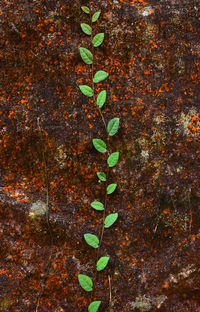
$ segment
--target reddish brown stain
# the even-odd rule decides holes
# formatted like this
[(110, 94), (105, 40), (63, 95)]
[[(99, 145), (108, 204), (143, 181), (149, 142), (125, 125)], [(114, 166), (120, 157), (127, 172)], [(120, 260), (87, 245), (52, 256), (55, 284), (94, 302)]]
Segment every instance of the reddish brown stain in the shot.
[[(120, 150), (120, 163), (112, 172), (111, 178), (118, 181), (118, 191), (109, 199), (108, 212), (118, 211), (119, 219), (115, 226), (105, 233), (102, 252), (111, 256), (111, 261), (106, 271), (97, 276), (94, 299), (102, 298), (101, 311), (106, 311), (109, 302), (108, 273), (111, 277), (114, 312), (130, 311), (132, 303), (140, 296), (151, 298), (161, 295), (167, 296), (159, 311), (196, 311), (200, 310), (199, 295), (199, 208), (200, 188), (199, 173), (200, 141), (198, 89), (199, 81), (199, 56), (197, 12), (198, 2), (194, 0), (181, 2), (165, 1), (120, 1), (115, 3), (111, 1), (96, 1), (94, 7), (102, 10), (102, 17), (93, 30), (105, 32), (105, 43), (95, 51), (95, 70), (104, 68), (110, 75), (106, 83), (98, 84), (95, 96), (103, 87), (108, 89), (108, 98), (103, 113), (107, 121), (114, 117), (120, 117), (120, 128), (118, 136), (110, 140), (112, 150)], [(103, 169), (106, 159), (94, 151), (91, 141), (94, 137), (103, 137), (103, 128), (93, 102), (82, 96), (79, 91), (78, 84), (92, 84), (88, 66), (82, 64), (77, 47), (90, 45), (79, 24), (88, 20), (79, 7), (86, 2), (52, 1), (2, 1), (0, 7), (1, 48), (0, 55), (1, 77), (0, 149), (1, 175), (1, 195), (0, 218), (2, 234), (0, 279), (3, 291), (0, 295), (0, 306), (3, 311), (34, 311), (49, 253), (50, 239), (45, 219), (41, 217), (34, 221), (28, 217), (31, 204), (39, 200), (45, 201), (45, 165), (43, 155), (44, 150), (47, 165), (49, 185), (49, 212), (54, 238), (53, 255), (44, 293), (40, 302), (40, 311), (86, 311), (91, 297), (84, 293), (78, 284), (77, 276), (80, 271), (93, 277), (95, 253), (83, 242), (83, 234), (87, 231), (98, 233), (101, 227), (101, 216), (90, 209), (90, 202), (103, 196), (102, 186), (97, 181), (96, 172)], [(194, 270), (188, 275), (179, 274), (191, 266)], [(42, 139), (38, 126), (38, 117), (42, 131)], [(177, 279), (177, 284), (170, 278), (171, 274)], [(153, 303), (151, 311), (158, 311)]]

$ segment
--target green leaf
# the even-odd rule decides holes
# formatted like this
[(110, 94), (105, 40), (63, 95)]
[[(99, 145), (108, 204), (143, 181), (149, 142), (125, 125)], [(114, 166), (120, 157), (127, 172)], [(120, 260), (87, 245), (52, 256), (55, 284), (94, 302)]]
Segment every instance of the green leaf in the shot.
[(104, 104), (106, 100), (106, 90), (102, 90), (104, 91), (101, 91), (97, 97), (97, 104), (100, 109)]
[(84, 234), (84, 237), (86, 241), (88, 244), (89, 245), (94, 248), (98, 248), (99, 246), (99, 240), (97, 236), (92, 234)]
[(86, 85), (79, 85), (79, 87), (82, 93), (87, 96), (90, 97), (94, 96), (93, 95), (93, 91), (92, 88)]
[(107, 78), (108, 77), (108, 73), (102, 70), (98, 71), (97, 71), (94, 76), (93, 81), (94, 83), (98, 83), (103, 80)]
[(86, 6), (81, 6), (82, 11), (86, 13), (87, 14), (89, 14), (90, 11), (88, 7)]
[(92, 41), (92, 42), (95, 48), (96, 47), (97, 47), (101, 45), (104, 39), (104, 33), (99, 33), (95, 35)]
[(100, 15), (101, 11), (97, 11), (99, 12), (95, 12), (92, 17), (92, 21), (93, 23), (97, 21)]
[(95, 209), (95, 210), (99, 210), (100, 211), (104, 210), (104, 206), (101, 202), (97, 201), (93, 201), (91, 204), (91, 207)]
[(107, 162), (109, 166), (110, 167), (114, 167), (117, 163), (119, 159), (119, 152), (115, 152), (113, 153), (108, 157)]
[(105, 228), (110, 228), (108, 227), (112, 226), (112, 224), (116, 221), (118, 217), (118, 213), (113, 213), (109, 215), (105, 218), (104, 225)]
[(119, 126), (119, 118), (112, 118), (114, 119), (110, 120), (107, 126), (107, 130), (110, 136), (112, 136), (117, 133)]
[(88, 49), (80, 47), (80, 54), (83, 61), (87, 64), (92, 64), (93, 60), (93, 56), (92, 54)]
[(106, 174), (103, 172), (97, 172), (97, 177), (98, 175), (99, 180), (104, 181), (106, 181)]
[(107, 188), (107, 194), (110, 194), (114, 192), (117, 186), (117, 184), (109, 184)]
[(84, 33), (88, 35), (91, 35), (92, 33), (92, 29), (90, 25), (83, 23), (81, 23), (81, 27)]
[(78, 280), (81, 286), (84, 290), (90, 292), (88, 291), (92, 291), (93, 283), (90, 277), (86, 275), (80, 274), (78, 276)]
[(101, 301), (94, 301), (91, 303), (90, 304), (88, 308), (88, 311), (91, 312), (97, 312), (99, 307), (101, 303)]
[(106, 143), (102, 140), (100, 139), (93, 139), (93, 144), (97, 151), (98, 151), (102, 153), (106, 153), (107, 151)]
[(97, 265), (97, 271), (101, 271), (102, 270), (107, 266), (109, 259), (110, 258), (105, 256), (103, 257), (102, 257), (98, 260)]

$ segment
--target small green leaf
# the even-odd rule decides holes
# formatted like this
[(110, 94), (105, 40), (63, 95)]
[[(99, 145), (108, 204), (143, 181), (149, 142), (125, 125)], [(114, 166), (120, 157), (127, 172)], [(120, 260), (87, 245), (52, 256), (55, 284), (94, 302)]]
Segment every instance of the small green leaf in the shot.
[(109, 166), (110, 167), (114, 167), (117, 163), (119, 159), (119, 152), (115, 152), (113, 153), (108, 157), (107, 162)]
[(94, 248), (98, 248), (99, 246), (99, 240), (97, 236), (92, 234), (91, 234), (87, 233), (89, 234), (84, 234), (84, 237), (88, 245), (89, 245)]
[(107, 188), (107, 194), (110, 194), (114, 192), (117, 186), (117, 184), (109, 184)]
[(79, 85), (79, 87), (82, 93), (87, 96), (90, 97), (94, 96), (93, 95), (93, 91), (92, 88), (86, 85)]
[(104, 206), (101, 202), (97, 201), (93, 201), (91, 204), (91, 207), (95, 209), (95, 210), (99, 210), (100, 211), (104, 210)]
[(103, 80), (107, 78), (108, 77), (108, 73), (102, 70), (98, 71), (97, 71), (94, 76), (93, 81), (94, 83), (98, 83)]
[(107, 130), (110, 136), (112, 136), (117, 133), (119, 126), (119, 118), (112, 118), (114, 119), (110, 120), (107, 126)]
[(93, 144), (97, 151), (101, 152), (102, 153), (106, 153), (107, 149), (106, 144), (103, 140), (99, 139), (93, 139)]
[(104, 39), (104, 33), (99, 33), (95, 35), (92, 41), (92, 42), (95, 48), (96, 47), (97, 47), (101, 45)]
[(94, 301), (91, 303), (90, 304), (88, 308), (88, 311), (91, 312), (97, 312), (99, 307), (101, 303), (101, 301)]
[(88, 7), (86, 6), (81, 6), (82, 11), (86, 13), (87, 14), (89, 14), (90, 11)]
[(117, 219), (118, 217), (118, 213), (113, 213), (109, 215), (105, 218), (104, 225), (105, 228), (109, 228)]
[(97, 265), (97, 271), (101, 271), (102, 270), (107, 266), (109, 259), (109, 257), (104, 257), (106, 256), (102, 257), (98, 260)]
[(103, 172), (97, 172), (97, 175), (99, 179), (100, 180), (105, 182), (106, 180), (106, 174)]
[(99, 12), (95, 12), (92, 17), (92, 21), (93, 23), (97, 21), (100, 15), (101, 11), (97, 11)]
[(100, 109), (104, 104), (106, 100), (106, 90), (102, 90), (104, 91), (101, 91), (97, 97), (97, 104)]
[(92, 34), (92, 29), (90, 25), (83, 23), (82, 22), (81, 27), (82, 29), (85, 34), (90, 35)]
[(93, 60), (93, 55), (88, 49), (80, 47), (80, 54), (83, 61), (87, 64), (92, 64)]
[(88, 291), (92, 291), (93, 283), (90, 277), (86, 275), (80, 274), (78, 276), (78, 280), (81, 286), (84, 290), (90, 292)]

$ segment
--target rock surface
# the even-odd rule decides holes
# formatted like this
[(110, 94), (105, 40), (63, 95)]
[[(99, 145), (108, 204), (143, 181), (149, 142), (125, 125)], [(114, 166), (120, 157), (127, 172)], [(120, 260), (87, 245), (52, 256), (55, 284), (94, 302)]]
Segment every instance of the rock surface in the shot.
[[(97, 275), (94, 298), (102, 301), (99, 311), (109, 311), (109, 291), (108, 274), (111, 280), (113, 312), (136, 311), (179, 311), (183, 312), (200, 311), (200, 228), (200, 170), (200, 147), (199, 63), (200, 49), (199, 40), (198, 0), (138, 0), (116, 1), (98, 0), (93, 2), (94, 9), (101, 10), (101, 17), (93, 29), (106, 33), (103, 45), (96, 49), (94, 70), (105, 69), (110, 76), (97, 87), (106, 88), (108, 94), (106, 103), (102, 111), (107, 123), (113, 117), (120, 117), (120, 128), (118, 134), (110, 139), (111, 150), (120, 152), (119, 164), (111, 171), (111, 181), (118, 181), (117, 191), (109, 197), (108, 212), (119, 212), (119, 218), (114, 226), (105, 231), (100, 254), (110, 256), (109, 266)], [(87, 246), (82, 235), (87, 232), (101, 233), (101, 214), (91, 210), (90, 201), (103, 199), (103, 184), (98, 181), (96, 172), (105, 168), (106, 158), (95, 151), (92, 145), (92, 138), (97, 137), (105, 138), (105, 132), (99, 114), (92, 101), (81, 94), (78, 85), (91, 83), (91, 73), (80, 57), (78, 47), (89, 47), (89, 38), (81, 31), (80, 23), (88, 21), (88, 17), (80, 10), (80, 5), (87, 5), (87, 1), (51, 0), (11, 1), (1, 0), (0, 7), (0, 83), (1, 87), (0, 150), (1, 177), (0, 194), (0, 228), (1, 234), (0, 311), (35, 311), (42, 288), (38, 311), (72, 311), (85, 312), (91, 296), (82, 290), (77, 279), (78, 272), (94, 277), (96, 252)], [(45, 216), (47, 183), (48, 187), (49, 221)]]

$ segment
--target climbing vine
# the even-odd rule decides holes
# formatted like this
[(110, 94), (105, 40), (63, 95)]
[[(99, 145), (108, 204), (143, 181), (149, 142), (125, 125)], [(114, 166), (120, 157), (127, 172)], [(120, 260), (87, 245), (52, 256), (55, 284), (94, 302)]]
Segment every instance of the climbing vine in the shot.
[[(92, 201), (90, 205), (98, 213), (103, 212), (101, 229), (99, 236), (89, 233), (84, 233), (84, 238), (87, 244), (97, 250), (96, 272), (104, 270), (109, 262), (110, 257), (106, 255), (99, 257), (100, 249), (102, 242), (105, 229), (109, 228), (114, 224), (118, 217), (118, 213), (116, 212), (106, 215), (107, 201), (108, 196), (114, 192), (117, 186), (117, 183), (110, 183), (109, 174), (110, 168), (111, 168), (117, 165), (119, 158), (119, 152), (115, 151), (111, 153), (109, 149), (109, 138), (117, 133), (119, 126), (119, 118), (112, 118), (107, 125), (101, 110), (106, 101), (107, 91), (102, 89), (96, 97), (95, 90), (95, 85), (102, 81), (108, 77), (108, 73), (103, 70), (99, 70), (94, 73), (94, 64), (95, 48), (99, 47), (104, 42), (104, 33), (93, 34), (93, 23), (97, 22), (101, 14), (100, 10), (95, 13), (90, 2), (89, 7), (85, 6), (81, 7), (82, 11), (88, 15), (90, 20), (89, 24), (85, 23), (81, 23), (81, 28), (83, 32), (91, 38), (91, 48), (90, 50), (84, 47), (79, 48), (80, 55), (83, 61), (87, 65), (91, 65), (91, 86), (85, 85), (78, 85), (81, 91), (86, 97), (92, 98), (93, 102), (101, 117), (106, 134), (106, 142), (100, 138), (94, 138), (92, 141), (94, 148), (99, 152), (108, 156), (107, 157), (106, 172), (101, 171), (97, 172), (98, 179), (104, 184), (105, 192), (104, 201)], [(82, 274), (78, 274), (78, 280), (81, 286), (86, 292), (93, 292), (93, 284), (96, 278), (96, 273), (93, 281), (88, 275)], [(97, 312), (101, 304), (101, 301), (97, 301), (93, 301), (89, 304), (88, 309), (89, 312)], [(110, 277), (108, 277), (110, 290), (110, 309), (112, 304), (111, 294)]]

